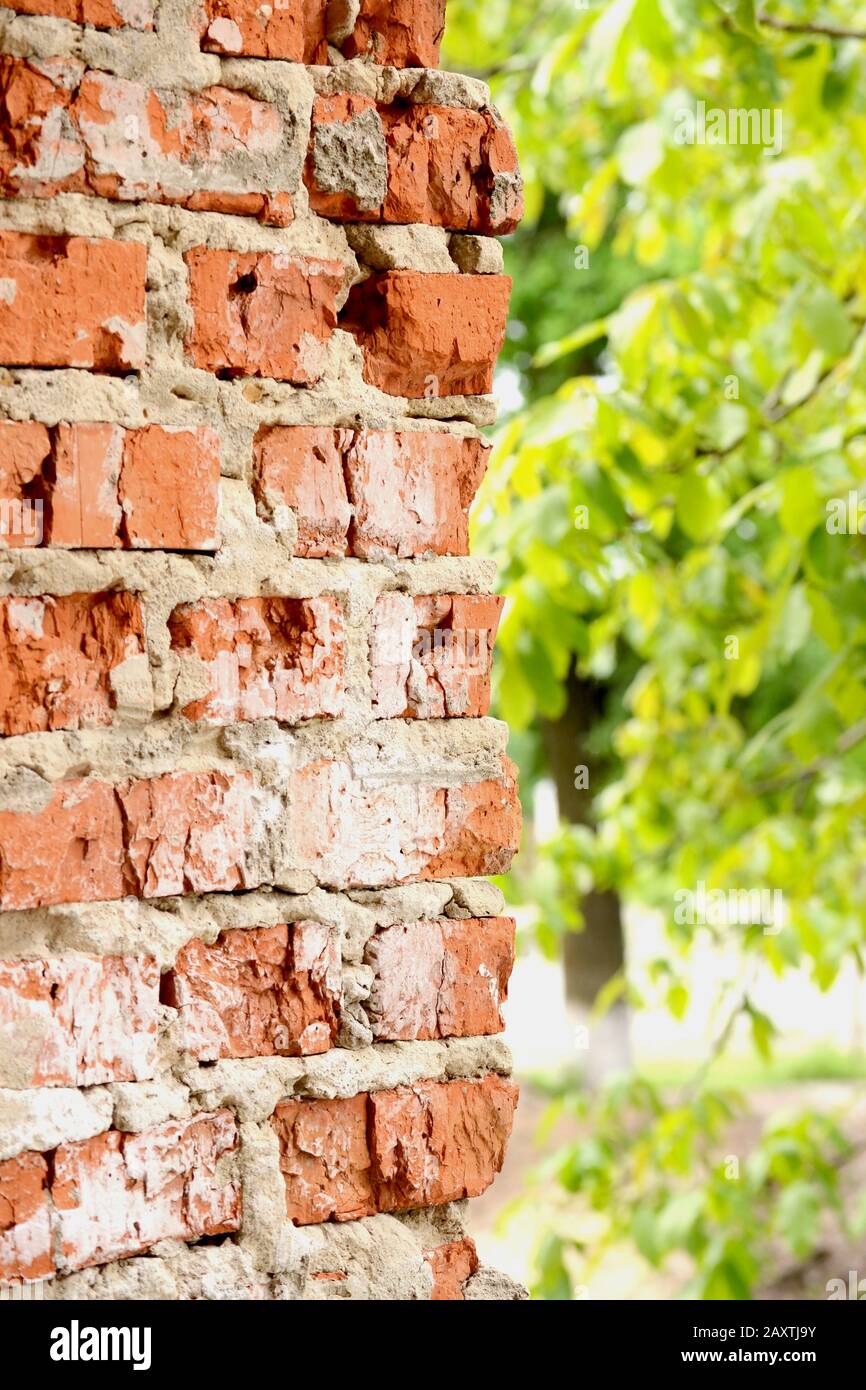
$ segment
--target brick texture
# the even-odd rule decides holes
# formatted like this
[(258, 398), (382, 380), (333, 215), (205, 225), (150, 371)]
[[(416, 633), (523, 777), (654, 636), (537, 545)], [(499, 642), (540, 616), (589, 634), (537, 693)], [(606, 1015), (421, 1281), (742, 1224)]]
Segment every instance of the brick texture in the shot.
[(345, 666), (345, 623), (337, 600), (324, 597), (313, 599), (257, 598), (237, 600), (208, 600), (176, 609), (170, 620), (173, 648), (194, 654), (205, 667), (210, 685), (209, 694), (183, 708), (187, 719), (221, 723), (272, 717), (288, 723), (318, 717), (335, 717), (343, 713)]
[(339, 263), (294, 257), (286, 254), (256, 253), (238, 254), (198, 247), (185, 255), (188, 271), (192, 328), (186, 344), (194, 366), (225, 375), (267, 376), (298, 385), (310, 385), (320, 378), (324, 363), (324, 348), (336, 324), (336, 293), (342, 284), (343, 270)]
[(366, 948), (365, 963), (371, 967), (374, 977), (367, 1009), (375, 1038), (386, 1041), (406, 1041), (494, 1034), (503, 1031), (501, 1008), (507, 997), (508, 982), (514, 962), (514, 921), (506, 918), (421, 921), (396, 925), (377, 932)]
[(26, 524), (16, 519), (21, 514), (16, 510), (0, 539), (0, 545), (49, 545), (72, 548), (212, 550), (216, 549), (220, 467), (218, 438), (212, 429), (166, 429), (156, 425), (130, 431), (108, 423), (62, 423), (52, 429), (36, 422), (0, 422), (0, 483), (4, 500), (14, 508), (38, 506), (38, 515), (27, 514)]
[[(403, 224), (422, 223), (486, 235), (504, 234), (515, 230), (524, 212), (516, 149), (506, 127), (495, 112), (419, 104), (387, 105), (359, 95), (320, 96), (314, 107), (312, 134), (305, 175), (313, 210), (334, 220)], [(367, 162), (367, 177), (359, 181), (356, 170)], [(377, 157), (371, 158), (371, 145)]]
[(426, 784), (371, 784), (354, 775), (348, 763), (322, 760), (302, 769), (293, 779), (293, 800), (305, 810), (299, 822), (294, 846), (299, 864), (324, 884), (335, 889), (375, 887), (384, 884), (505, 872), (519, 842), (520, 816), (513, 765), (504, 759), (501, 779), (450, 787), (437, 787)]
[(433, 1273), (433, 1289), (430, 1301), (463, 1301), (465, 1296), (463, 1291), (465, 1283), (478, 1270), (479, 1264), (475, 1243), (469, 1238), (463, 1238), (436, 1247), (425, 1253), (425, 1258), (430, 1265)]
[(94, 238), (35, 235), (0, 230), (0, 362), (8, 365), (91, 368), (106, 372), (125, 372), (142, 368), (145, 360), (145, 280), (147, 253), (142, 244)]
[(290, 925), (223, 932), (213, 946), (194, 939), (182, 949), (173, 969), (163, 978), (162, 1001), (179, 1011), (179, 1042), (184, 1049), (203, 1062), (227, 1057), (298, 1056), (327, 1052), (336, 1038), (341, 990), (341, 961), (335, 933), (315, 922), (300, 922)]
[[(89, 1086), (108, 1082), (147, 1080), (155, 1071), (159, 992), (159, 973), (155, 962), (149, 958), (76, 956), (0, 962), (0, 1059), (13, 1058), (15, 1072), (26, 1086)], [(0, 1060), (0, 1085), (13, 1085), (4, 1060)]]
[(93, 778), (58, 783), (44, 809), (36, 811), (0, 811), (0, 908), (20, 909), (72, 902), (112, 901), (128, 895), (150, 898), (188, 892), (229, 891), (244, 886), (242, 863), (250, 826), (251, 779), (248, 774), (179, 773), (113, 785)]
[(364, 373), (366, 380), (388, 394), (416, 398), (488, 393), (492, 388), (493, 368), (504, 341), (510, 278), (496, 275), (423, 274), (413, 271), (391, 271), (375, 274), (351, 290), (340, 324), (353, 333), (364, 351)]
[(146, 0), (120, 0), (116, 5), (110, 0), (7, 0), (7, 8), (22, 14), (45, 15), (104, 29), (127, 27), (138, 30), (149, 30), (153, 28), (153, 6)]
[(201, 45), (210, 51), (280, 59), (309, 64), (322, 64), (328, 62), (328, 38), (348, 57), (364, 56), (379, 64), (401, 67), (437, 67), (445, 16), (445, 0), (360, 0), (356, 17), (346, 22), (343, 16), (352, 13), (352, 7), (338, 4), (331, 7), (335, 13), (329, 22), (329, 0), (285, 0), (280, 6), (264, 7), (251, 0), (205, 0), (206, 21)]
[(494, 641), (504, 603), (500, 596), (438, 595), (412, 597), (404, 594), (385, 594), (377, 601), (372, 632), (370, 658), (374, 713), (382, 717), (433, 718), (482, 716), (488, 713)]
[(297, 1226), (332, 1220), (344, 1221), (367, 1215), (447, 1202), (482, 1194), (501, 1167), (517, 1097), (515, 1085), (492, 1074), (480, 1081), (431, 1082), (332, 1101), (306, 1100), (284, 1102), (277, 1107), (272, 1121), (279, 1140), (288, 1215)]
[(256, 439), (254, 484), (261, 514), (279, 517), (280, 508), (292, 510), (298, 521), (297, 555), (319, 558), (349, 555), (376, 560), (384, 556), (466, 555), (468, 551), (468, 512), (485, 471), (489, 449), (481, 440), (434, 431), (336, 430), (322, 427), (278, 426), (262, 429)]
[(48, 1165), (41, 1154), (26, 1152), (0, 1163), (0, 1284), (14, 1284), (43, 1278), (53, 1271), (50, 1214), (48, 1191)]
[(0, 598), (0, 733), (7, 735), (57, 729), (74, 729), (111, 722), (114, 699), (111, 681), (113, 672), (125, 662), (144, 653), (141, 607), (137, 597), (124, 591), (98, 594)]
[(505, 333), (510, 284), (495, 237), (515, 230), (524, 208), (515, 143), (480, 83), (437, 69), (447, 0), (8, 0), (0, 62), (0, 1217), (0, 1286), (50, 1278), (50, 1297), (456, 1301), (509, 1288), (479, 1270), (460, 1204), (484, 1191), (501, 1167), (517, 1098), (500, 1032), (516, 950), (510, 918), (444, 916), (486, 896), (462, 881), (508, 870), (522, 831), (515, 772), (490, 709), (495, 641), (503, 610), (490, 561), (470, 557), (469, 518), (490, 457), (493, 370)]
[(240, 1199), (237, 1183), (220, 1178), (219, 1162), (237, 1146), (236, 1122), (229, 1111), (199, 1114), (192, 1121), (172, 1121), (135, 1135), (111, 1131), (84, 1142), (60, 1146), (54, 1153), (51, 1190), (63, 1263), (70, 1270), (138, 1254), (160, 1240), (200, 1238), (238, 1230), (240, 1215)]
[(59, 58), (34, 65), (15, 58), (0, 57), (0, 192), (41, 198), (68, 191), (124, 200), (146, 200), (182, 205), (192, 209), (253, 216), (283, 226), (293, 219), (289, 191), (255, 187), (255, 172), (248, 171), (246, 188), (231, 167), (241, 157), (278, 156), (285, 139), (280, 117), (274, 106), (226, 88), (212, 87), (194, 96), (172, 91), (157, 91)]

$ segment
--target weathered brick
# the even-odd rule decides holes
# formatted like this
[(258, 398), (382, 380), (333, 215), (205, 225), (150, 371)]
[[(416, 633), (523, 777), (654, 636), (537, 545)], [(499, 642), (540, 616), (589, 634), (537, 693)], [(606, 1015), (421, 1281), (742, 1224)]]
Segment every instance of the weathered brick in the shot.
[(489, 1075), (484, 1080), (421, 1084), (370, 1094), (370, 1146), (379, 1210), (386, 1211), (433, 1205), (480, 1195), (489, 1186), (502, 1164), (517, 1099), (517, 1086), (497, 1075)]
[(341, 962), (337, 937), (328, 927), (310, 920), (292, 924), (222, 932), (213, 946), (194, 938), (181, 949), (173, 968), (163, 979), (162, 1002), (179, 1010), (179, 1045), (200, 1060), (269, 1056), (297, 1056), (318, 1054), (329, 1050), (336, 1036), (341, 992)]
[(115, 199), (172, 203), (195, 209), (254, 216), (283, 225), (292, 218), (288, 190), (268, 190), (250, 166), (244, 174), (232, 170), (239, 160), (278, 155), (286, 142), (281, 119), (274, 106), (226, 88), (213, 87), (192, 96), (179, 91), (162, 91), (94, 70), (67, 58), (47, 60), (37, 66), (20, 59), (0, 56), (0, 192), (47, 198), (58, 192), (77, 192)]
[(511, 282), (509, 276), (428, 274), (411, 271), (377, 272), (350, 291), (339, 325), (353, 333), (364, 351), (364, 379), (386, 393), (411, 398), (433, 398), (455, 394), (482, 394), (491, 391), (494, 365), (503, 344)]
[(481, 1194), (502, 1166), (517, 1097), (517, 1087), (500, 1076), (490, 1075), (479, 1081), (422, 1082), (415, 1085), (338, 1100), (305, 1100), (284, 1102), (277, 1107), (272, 1121), (280, 1147), (280, 1162), (286, 1186), (287, 1215), (297, 1225), (354, 1219), (371, 1214), (435, 1205)]
[(339, 46), (346, 57), (369, 56), (377, 63), (400, 67), (437, 67), (445, 20), (446, 0), (360, 0), (359, 14), (349, 35)]
[(448, 595), (412, 596), (400, 593), (381, 594), (374, 609), (370, 654), (374, 714), (384, 718), (404, 717), (413, 718), (475, 717), (487, 714), (490, 702), (490, 678), (495, 637), (505, 600), (499, 596)]
[(490, 449), (484, 440), (431, 431), (390, 432), (377, 430), (358, 431), (345, 455), (345, 475), (354, 517), (350, 533), (351, 553), (361, 558), (374, 559), (385, 553), (417, 558), (427, 554), (468, 555), (468, 513), (485, 472)]
[(45, 539), (45, 495), (47, 486), (45, 474), (51, 459), (51, 435), (46, 427), (33, 421), (18, 422), (0, 421), (0, 547), (27, 547), (40, 545)]
[(9, 9), (23, 14), (46, 15), (98, 28), (107, 29), (126, 27), (138, 30), (151, 30), (153, 26), (153, 4), (147, 0), (90, 0), (4, 0)]
[(215, 52), (281, 59), (308, 64), (327, 64), (326, 12), (328, 0), (284, 0), (275, 6), (262, 6), (258, 0), (205, 0), (206, 25), (202, 39), (202, 47)]
[(54, 1170), (51, 1188), (64, 1267), (71, 1270), (139, 1254), (158, 1241), (169, 1239), (191, 1240), (238, 1230), (240, 1222), (240, 1197), (238, 1184), (221, 1176), (221, 1160), (237, 1146), (236, 1121), (229, 1111), (199, 1114), (189, 1121), (171, 1121), (135, 1135), (111, 1131), (80, 1143), (61, 1145), (54, 1153)]
[(19, 1078), (26, 1064), (26, 1076), (13, 1084), (29, 1086), (87, 1086), (116, 1081), (141, 1081), (152, 1077), (155, 1068), (159, 994), (159, 969), (151, 958), (74, 956), (0, 962), (0, 1085), (13, 1085), (5, 1070), (7, 1055)]
[(376, 1040), (404, 1041), (497, 1034), (504, 1029), (501, 1008), (507, 997), (508, 983), (514, 961), (514, 921), (507, 918), (447, 919), (400, 924), (381, 930), (367, 944), (364, 961), (373, 969), (374, 977), (367, 1011)]
[(108, 372), (125, 372), (142, 368), (145, 360), (145, 302), (146, 248), (137, 242), (78, 237), (34, 235), (0, 230), (0, 362), (7, 365), (92, 368)]
[(325, 348), (337, 321), (336, 294), (343, 282), (343, 267), (339, 262), (317, 260), (280, 253), (260, 252), (240, 253), (197, 247), (184, 255), (189, 274), (189, 298), (193, 321), (186, 347), (196, 367), (226, 375), (267, 376), (299, 385), (315, 384), (323, 372)]
[(437, 67), (445, 16), (445, 0), (359, 0), (358, 8), (327, 0), (284, 0), (274, 7), (262, 6), (255, 0), (206, 0), (202, 48), (222, 53), (282, 59), (309, 64), (328, 63), (328, 40), (347, 57), (365, 56), (378, 64), (399, 67)]
[(297, 516), (298, 533), (295, 554), (308, 558), (337, 557), (347, 553), (352, 510), (348, 501), (343, 468), (343, 440), (349, 432), (327, 427), (309, 426), (276, 426), (259, 429), (254, 446), (254, 487), (260, 511), (278, 517), (280, 509), (289, 507)]
[(110, 548), (200, 550), (216, 550), (220, 473), (220, 449), (217, 434), (206, 427), (192, 430), (152, 426), (129, 430), (107, 423), (63, 423), (51, 428), (36, 423), (0, 421), (0, 545), (50, 545), (69, 548)]
[(387, 555), (413, 557), (434, 554), (468, 554), (468, 512), (485, 471), (489, 447), (483, 440), (434, 431), (347, 430), (308, 426), (268, 426), (260, 430), (255, 441), (254, 486), (261, 514), (279, 519), (280, 508), (289, 508), (296, 514), (298, 526), (296, 554), (307, 557), (335, 557), (347, 554), (371, 560)]
[(87, 778), (58, 784), (47, 806), (38, 812), (0, 811), (0, 909), (19, 909), (66, 902), (83, 902), (120, 899), (125, 893), (123, 866), (123, 838), (120, 808), (113, 785)]
[(416, 104), (385, 104), (361, 95), (343, 94), (319, 97), (314, 105), (311, 138), (305, 173), (312, 210), (329, 218), (343, 221), (403, 224), (422, 223), (491, 236), (513, 232), (523, 216), (522, 187), (513, 139), (496, 111)]
[(244, 854), (251, 828), (251, 774), (206, 772), (169, 774), (124, 784), (116, 789), (124, 819), (127, 880), (134, 895), (149, 898), (191, 892), (229, 892), (245, 886), (243, 872)]
[(0, 1285), (18, 1284), (46, 1277), (53, 1272), (50, 1209), (48, 1195), (48, 1166), (41, 1153), (25, 1152), (0, 1163)]
[(424, 783), (378, 783), (355, 776), (347, 762), (322, 760), (305, 766), (292, 778), (292, 799), (298, 810), (294, 827), (293, 852), (298, 867), (312, 871), (321, 883), (331, 888), (372, 887), (404, 882), (505, 872), (519, 844), (520, 814), (513, 765), (504, 758), (501, 779), (441, 788)]
[(179, 607), (169, 621), (173, 649), (194, 654), (204, 665), (209, 681), (209, 694), (188, 704), (182, 712), (188, 719), (219, 723), (272, 718), (291, 723), (317, 717), (336, 717), (344, 712), (345, 622), (339, 603), (332, 597), (305, 599), (266, 597), (235, 600), (213, 599)]
[(149, 898), (188, 892), (231, 891), (244, 886), (244, 850), (250, 833), (252, 780), (250, 774), (196, 773), (183, 772), (114, 785), (94, 779), (60, 782), (42, 811), (0, 811), (0, 909), (19, 909), (73, 902), (112, 901), (128, 895)]
[(111, 723), (114, 704), (112, 673), (127, 660), (144, 653), (143, 623), (138, 596), (121, 590), (104, 593), (30, 597), (0, 596), (0, 734), (8, 735), (60, 729), (70, 729)]
[(286, 1101), (277, 1106), (272, 1121), (280, 1145), (280, 1165), (285, 1182), (287, 1215), (297, 1225), (313, 1224), (332, 1219), (340, 1221), (350, 1220), (373, 1214), (377, 1210), (367, 1133), (368, 1098), (365, 1093), (347, 1099)]
[(466, 1282), (478, 1269), (479, 1262), (474, 1241), (468, 1237), (438, 1246), (425, 1252), (424, 1258), (431, 1267), (433, 1274), (433, 1288), (430, 1301), (462, 1301), (464, 1297), (463, 1288)]

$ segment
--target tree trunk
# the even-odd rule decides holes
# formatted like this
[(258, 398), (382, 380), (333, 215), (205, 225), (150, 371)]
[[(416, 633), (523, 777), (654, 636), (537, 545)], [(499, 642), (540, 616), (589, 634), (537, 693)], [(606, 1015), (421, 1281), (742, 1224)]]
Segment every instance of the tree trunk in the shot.
[[(568, 933), (563, 940), (563, 962), (567, 1005), (575, 1025), (576, 1048), (587, 1085), (596, 1086), (609, 1074), (630, 1065), (627, 1006), (618, 1000), (601, 1021), (590, 1022), (589, 1014), (598, 993), (625, 965), (625, 949), (619, 896), (614, 891), (593, 891), (583, 899), (581, 906), (586, 926), (580, 933)], [(550, 773), (556, 787), (561, 818), (572, 824), (593, 825), (592, 800), (604, 781), (605, 763), (590, 752), (586, 744), (603, 710), (603, 688), (572, 673), (568, 682), (568, 705), (560, 721), (541, 725)], [(588, 788), (576, 787), (576, 769), (588, 769)]]

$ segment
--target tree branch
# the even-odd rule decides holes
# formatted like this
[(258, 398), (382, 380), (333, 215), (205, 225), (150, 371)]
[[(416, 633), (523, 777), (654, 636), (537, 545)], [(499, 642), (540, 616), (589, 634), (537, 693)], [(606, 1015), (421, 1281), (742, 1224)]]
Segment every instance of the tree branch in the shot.
[(848, 39), (866, 41), (866, 30), (847, 28), (828, 23), (816, 22), (801, 22), (785, 20), (771, 16), (762, 11), (757, 16), (759, 24), (781, 31), (798, 34), (812, 34), (841, 40)]

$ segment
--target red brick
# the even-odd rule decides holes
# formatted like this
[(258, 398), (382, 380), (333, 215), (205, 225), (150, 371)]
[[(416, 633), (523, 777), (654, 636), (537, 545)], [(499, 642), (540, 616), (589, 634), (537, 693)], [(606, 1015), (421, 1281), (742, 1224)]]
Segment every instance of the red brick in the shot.
[(73, 729), (111, 723), (115, 701), (111, 681), (112, 672), (126, 660), (144, 653), (142, 614), (138, 597), (123, 590), (104, 593), (30, 597), (0, 597), (0, 734), (7, 735), (62, 729)]
[(355, 512), (350, 534), (351, 553), (361, 558), (376, 559), (383, 553), (405, 557), (469, 554), (468, 513), (486, 470), (489, 447), (482, 439), (461, 437), (437, 431), (394, 432), (367, 430), (357, 433), (344, 458), (349, 499)]
[(374, 714), (384, 718), (402, 717), (411, 718), (475, 717), (487, 714), (490, 702), (490, 678), (495, 637), (505, 599), (498, 596), (449, 595), (413, 596), (400, 593), (381, 594), (374, 609), (370, 654)]
[(347, 539), (352, 513), (348, 500), (343, 469), (343, 442), (350, 432), (328, 427), (304, 426), (276, 426), (259, 429), (254, 448), (254, 487), (261, 510), (265, 513), (284, 506), (292, 509), (297, 516), (298, 532), (295, 554), (308, 558), (335, 557), (347, 554)]
[(147, 252), (140, 243), (81, 237), (42, 236), (0, 230), (0, 363), (17, 366), (94, 368), (106, 372), (125, 372), (142, 368), (145, 361), (145, 283)]
[(416, 398), (433, 398), (455, 394), (483, 394), (492, 390), (493, 368), (504, 341), (511, 278), (497, 275), (426, 274), (413, 271), (391, 271), (374, 274), (351, 290), (339, 325), (353, 333), (364, 351), (364, 379), (388, 394)]
[(182, 709), (186, 718), (220, 724), (269, 718), (291, 723), (318, 717), (334, 717), (343, 713), (345, 668), (345, 623), (339, 603), (332, 597), (305, 599), (265, 597), (235, 600), (213, 599), (179, 607), (168, 621), (174, 650), (193, 653), (204, 665), (209, 682), (209, 693)]
[(403, 1041), (490, 1035), (504, 1031), (501, 1008), (507, 997), (508, 983), (514, 961), (514, 922), (510, 918), (421, 921), (392, 926), (377, 933), (366, 947), (365, 961), (375, 973), (367, 1010), (376, 1040)]
[(42, 544), (45, 534), (45, 496), (48, 485), (45, 476), (51, 455), (51, 436), (46, 426), (33, 422), (18, 422), (0, 421), (0, 547), (28, 547)]
[(265, 7), (257, 0), (205, 0), (206, 27), (202, 39), (202, 47), (215, 52), (281, 59), (308, 64), (327, 64), (328, 59), (325, 23), (327, 0), (284, 0), (281, 4)]
[(261, 514), (278, 518), (281, 506), (294, 510), (299, 527), (295, 554), (307, 557), (334, 557), (349, 554), (368, 560), (388, 555), (411, 557), (433, 554), (468, 555), (468, 512), (486, 468), (489, 446), (480, 439), (427, 430), (397, 432), (381, 430), (352, 431), (325, 427), (277, 426), (260, 429), (255, 442), (254, 486)]
[(293, 851), (297, 866), (311, 871), (323, 885), (333, 888), (371, 888), (391, 884), (440, 878), (481, 876), (505, 871), (519, 845), (520, 811), (513, 764), (504, 758), (501, 779), (442, 788), (425, 783), (383, 783), (354, 776), (349, 763), (323, 760), (307, 765), (293, 776), (291, 790), (296, 812)]
[(46, 15), (103, 29), (126, 27), (138, 30), (153, 30), (153, 8), (146, 0), (117, 0), (116, 4), (109, 0), (3, 0), (8, 9), (24, 14)]
[(365, 1093), (347, 1099), (287, 1101), (277, 1106), (272, 1121), (280, 1145), (280, 1165), (285, 1182), (287, 1216), (298, 1226), (331, 1220), (345, 1221), (373, 1214), (377, 1209), (371, 1174), (371, 1163), (367, 1132), (368, 1097)]
[(346, 57), (369, 56), (377, 63), (400, 67), (437, 67), (445, 20), (446, 0), (361, 0), (359, 16), (349, 37), (340, 47)]
[(59, 783), (44, 810), (31, 812), (0, 811), (0, 909), (19, 909), (66, 902), (83, 902), (120, 899), (126, 893), (123, 871), (123, 838), (120, 808), (112, 785), (90, 779)]
[[(155, 961), (149, 958), (76, 956), (34, 960), (0, 961), (0, 1039), (5, 1035), (19, 1066), (26, 1057), (30, 1077), (23, 1084), (30, 1086), (87, 1086), (116, 1081), (139, 1081), (151, 1078), (155, 1069), (159, 994), (159, 971)], [(0, 1085), (10, 1084), (7, 1078), (0, 1077)]]
[(183, 947), (172, 970), (163, 978), (162, 1002), (179, 1010), (180, 1045), (199, 1060), (208, 1061), (223, 1058), (314, 1055), (330, 1050), (336, 1036), (341, 989), (341, 962), (337, 937), (328, 927), (310, 920), (289, 925), (223, 931), (212, 947), (195, 938)]
[(90, 779), (57, 783), (47, 807), (38, 811), (0, 811), (0, 909), (19, 909), (74, 902), (113, 901), (128, 895), (149, 898), (188, 892), (230, 891), (244, 887), (244, 850), (250, 833), (252, 780), (247, 772), (231, 776), (218, 772), (184, 772), (114, 785)]
[(244, 853), (251, 830), (251, 774), (241, 773), (231, 776), (217, 772), (171, 774), (125, 784), (117, 789), (126, 831), (126, 870), (134, 895), (151, 899), (175, 894), (232, 891), (245, 886), (243, 871)]
[(13, 1158), (0, 1163), (0, 1286), (45, 1278), (53, 1272), (50, 1211), (47, 1188), (48, 1165), (40, 1153), (24, 1152)]
[(465, 1297), (463, 1290), (466, 1282), (478, 1269), (479, 1264), (475, 1243), (467, 1237), (438, 1246), (424, 1253), (424, 1258), (431, 1267), (433, 1274), (433, 1289), (430, 1301), (462, 1301)]
[(292, 204), (285, 189), (280, 194), (282, 205), (274, 205), (274, 195), (249, 173), (242, 182), (231, 163), (243, 157), (278, 155), (285, 141), (281, 118), (274, 106), (226, 88), (214, 87), (191, 96), (178, 91), (161, 91), (93, 70), (68, 59), (50, 59), (36, 66), (21, 59), (0, 56), (0, 191), (42, 198), (66, 191), (126, 200), (147, 200), (198, 209), (255, 216), (284, 226)]
[(284, 1102), (277, 1107), (272, 1120), (280, 1147), (280, 1164), (286, 1187), (287, 1216), (297, 1225), (348, 1220), (373, 1214), (436, 1205), (477, 1195), (486, 1190), (501, 1167), (517, 1100), (517, 1086), (492, 1073), (479, 1081), (422, 1082), (410, 1087), (358, 1095), (346, 1100), (304, 1100)]
[(51, 428), (32, 422), (0, 422), (0, 545), (49, 545), (72, 548), (216, 550), (220, 471), (220, 449), (217, 434), (206, 428), (191, 430), (155, 426), (129, 430), (107, 423), (63, 423)]
[[(341, 94), (317, 98), (313, 112), (312, 133), (305, 173), (312, 210), (328, 218), (343, 221), (400, 224), (420, 223), (494, 236), (514, 231), (524, 212), (516, 148), (505, 125), (495, 111), (417, 104), (377, 103), (369, 97)], [(362, 200), (355, 189), (355, 171), (369, 156), (371, 129), (387, 151), (387, 172), (383, 167), (381, 188), (377, 188), (375, 177)], [(346, 155), (344, 167), (353, 169), (353, 178), (341, 181), (339, 162), (334, 159), (335, 146)]]
[(255, 0), (206, 0), (202, 47), (211, 51), (280, 59), (309, 64), (328, 64), (328, 39), (348, 57), (364, 56), (378, 64), (399, 67), (437, 67), (445, 18), (445, 0), (360, 0), (359, 15), (350, 30), (340, 19), (340, 5), (328, 28), (328, 0), (285, 0), (279, 5), (264, 7)]
[(161, 1239), (193, 1240), (238, 1230), (240, 1222), (240, 1197), (237, 1183), (225, 1180), (220, 1173), (220, 1161), (237, 1146), (236, 1122), (230, 1111), (200, 1114), (190, 1121), (171, 1121), (135, 1135), (111, 1131), (80, 1143), (62, 1145), (55, 1151), (52, 1190), (64, 1266), (71, 1270), (139, 1254)]
[(189, 274), (189, 296), (193, 322), (186, 347), (196, 367), (226, 375), (261, 375), (301, 385), (315, 384), (323, 372), (325, 347), (336, 324), (336, 294), (343, 284), (343, 268), (340, 263), (267, 252), (237, 253), (198, 247), (184, 255)]
[(436, 1205), (482, 1194), (502, 1166), (517, 1099), (517, 1086), (496, 1075), (489, 1075), (482, 1081), (452, 1081), (445, 1083), (426, 1083), (371, 1094), (370, 1145), (379, 1209), (386, 1211)]

